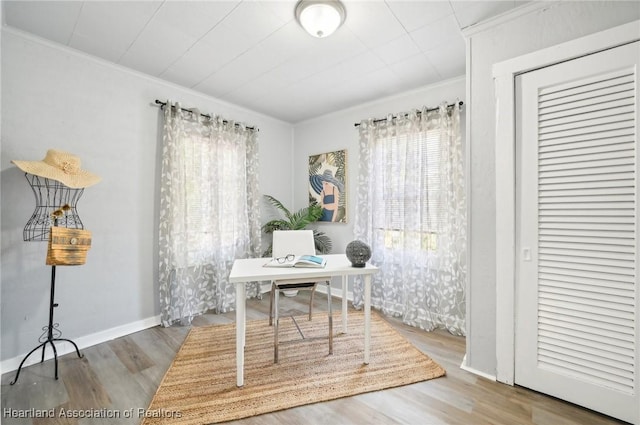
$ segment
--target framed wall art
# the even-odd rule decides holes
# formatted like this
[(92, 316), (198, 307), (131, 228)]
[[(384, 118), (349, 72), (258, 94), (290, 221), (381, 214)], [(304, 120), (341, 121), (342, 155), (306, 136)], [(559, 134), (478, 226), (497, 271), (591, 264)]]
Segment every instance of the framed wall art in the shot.
[(309, 200), (310, 204), (317, 203), (322, 207), (322, 215), (319, 221), (326, 222), (332, 222), (347, 223), (347, 198), (346, 187), (347, 165), (347, 150), (340, 150), (316, 155), (309, 156)]

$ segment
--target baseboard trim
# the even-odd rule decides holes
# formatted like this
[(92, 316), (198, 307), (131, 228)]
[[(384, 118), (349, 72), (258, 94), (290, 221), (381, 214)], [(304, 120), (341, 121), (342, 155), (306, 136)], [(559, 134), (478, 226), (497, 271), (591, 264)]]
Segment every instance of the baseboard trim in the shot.
[[(332, 291), (332, 297), (342, 299), (343, 297), (342, 289), (332, 286), (331, 293)], [(270, 283), (266, 284), (261, 284), (261, 295), (265, 294), (270, 292), (271, 288)], [(316, 291), (323, 294), (327, 294), (327, 289), (325, 285), (318, 285)], [(353, 293), (349, 291), (347, 293), (347, 301), (353, 301)]]
[[(158, 315), (112, 328), (92, 334), (73, 339), (78, 346), (80, 350), (121, 337), (150, 328), (161, 324), (160, 316)], [(5, 373), (17, 370), (24, 357), (28, 352), (9, 359), (3, 360), (0, 364), (0, 373)], [(58, 342), (56, 346), (58, 357), (75, 351), (73, 345), (67, 342)], [(40, 362), (41, 358), (41, 352), (35, 352), (26, 360), (23, 366), (24, 367)], [(53, 351), (49, 345), (45, 353), (45, 361), (53, 358)], [(35, 346), (38, 341), (34, 341)]]
[[(331, 288), (332, 299), (333, 297), (341, 299), (343, 298), (343, 293), (341, 288), (337, 288), (333, 286)], [(316, 291), (320, 293), (326, 294), (327, 293), (327, 289), (325, 285), (318, 285)], [(353, 293), (348, 291), (347, 292), (347, 300), (353, 302)]]
[(470, 367), (466, 364), (466, 355), (465, 355), (461, 364), (460, 367), (463, 370), (473, 374), (484, 378), (493, 381), (497, 381), (496, 376), (478, 370), (474, 368)]
[[(160, 316), (158, 315), (98, 332), (78, 338), (73, 339), (78, 346), (80, 350), (137, 332), (156, 326), (161, 324)], [(0, 374), (16, 371), (27, 352), (15, 357), (4, 360), (0, 362)], [(70, 343), (64, 342), (57, 342), (56, 347), (58, 357), (76, 351)], [(34, 353), (24, 362), (23, 368), (40, 362), (41, 357), (41, 353)], [(343, 295), (341, 288), (332, 287), (332, 297), (342, 299)], [(53, 353), (49, 345), (45, 352), (45, 361), (53, 358)], [(317, 291), (326, 294), (326, 287), (323, 285), (318, 285)], [(353, 301), (353, 292), (347, 292), (347, 299)], [(271, 288), (267, 285), (263, 286), (267, 293)], [(38, 341), (34, 341), (35, 346)]]

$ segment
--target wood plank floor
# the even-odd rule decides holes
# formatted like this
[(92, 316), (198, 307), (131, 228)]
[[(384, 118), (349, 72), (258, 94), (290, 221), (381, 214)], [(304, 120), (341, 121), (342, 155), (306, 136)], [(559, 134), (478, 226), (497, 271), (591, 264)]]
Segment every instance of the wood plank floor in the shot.
[[(459, 369), (465, 350), (465, 340), (442, 331), (426, 332), (405, 325), (396, 319), (387, 319), (398, 331), (447, 370), (445, 377), (407, 386), (295, 408), (229, 423), (234, 425), (333, 424), (412, 424), (420, 425), (443, 424), (479, 424), (602, 425), (623, 423), (579, 407), (520, 387), (512, 387), (494, 382)], [(188, 331), (189, 327), (155, 327), (82, 350), (84, 356), (81, 360), (73, 353), (60, 358), (58, 381), (53, 378), (53, 364), (52, 360), (24, 368), (17, 384), (10, 387), (15, 371), (2, 375), (0, 422), (7, 425), (38, 424), (139, 424), (139, 413), (147, 407)], [(121, 418), (14, 418), (10, 415), (31, 410), (40, 411), (65, 409), (66, 413), (98, 412), (105, 416), (119, 414)], [(282, 314), (305, 314), (309, 292), (304, 291), (294, 298), (282, 297)], [(249, 300), (247, 304), (248, 320), (268, 318), (269, 299), (265, 297), (261, 300)], [(234, 312), (221, 315), (207, 314), (195, 319), (192, 326), (234, 322)], [(326, 310), (326, 297), (319, 293), (315, 298), (316, 310)], [(339, 311), (340, 301), (334, 300), (335, 311)]]

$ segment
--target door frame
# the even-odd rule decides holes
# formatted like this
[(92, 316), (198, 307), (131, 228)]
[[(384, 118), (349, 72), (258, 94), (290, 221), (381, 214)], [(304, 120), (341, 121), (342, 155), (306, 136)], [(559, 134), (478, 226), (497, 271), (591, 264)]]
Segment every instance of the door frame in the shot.
[[(495, 176), (496, 180), (496, 222), (501, 224), (496, 230), (496, 380), (514, 386), (515, 372), (516, 264), (517, 259), (516, 230), (516, 101), (515, 79), (517, 75), (640, 40), (640, 19), (632, 22), (495, 64), (493, 70), (496, 98)], [(640, 346), (640, 313), (636, 313), (638, 331), (636, 337), (636, 346)], [(640, 407), (636, 423), (640, 423)], [(636, 392), (640, 403), (640, 391)], [(640, 374), (636, 372), (636, 377), (640, 380)]]

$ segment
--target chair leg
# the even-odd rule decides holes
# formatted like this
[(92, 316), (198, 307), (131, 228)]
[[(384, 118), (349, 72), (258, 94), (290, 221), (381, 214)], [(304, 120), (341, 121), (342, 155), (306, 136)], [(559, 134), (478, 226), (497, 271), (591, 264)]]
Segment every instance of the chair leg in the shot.
[(331, 285), (331, 281), (326, 281), (327, 287), (328, 309), (329, 331), (329, 354), (332, 355), (333, 353), (333, 329), (332, 306)]
[(317, 286), (316, 284), (312, 289), (311, 292), (310, 300), (309, 305), (309, 321), (313, 320), (312, 319), (312, 308), (314, 300), (314, 296)]
[(273, 309), (274, 297), (274, 293), (276, 289), (275, 283), (272, 283), (271, 291), (270, 296), (270, 300), (269, 319), (269, 326), (272, 326), (273, 322)]
[(278, 345), (279, 343), (278, 338), (279, 316), (278, 312), (279, 308), (278, 309), (279, 293), (279, 289), (275, 288), (275, 292), (273, 296), (275, 301), (274, 304), (274, 363), (278, 363), (279, 358), (278, 357)]

